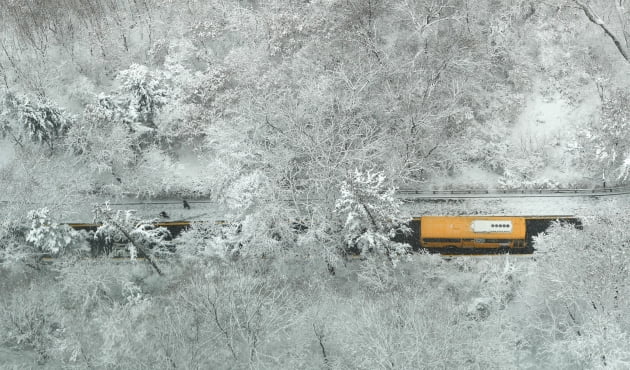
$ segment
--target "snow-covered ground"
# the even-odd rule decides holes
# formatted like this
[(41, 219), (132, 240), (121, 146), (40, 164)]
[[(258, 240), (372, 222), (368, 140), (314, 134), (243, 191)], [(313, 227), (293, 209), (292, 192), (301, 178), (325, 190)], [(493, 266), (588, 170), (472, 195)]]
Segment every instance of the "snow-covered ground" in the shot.
[(6, 165), (10, 163), (14, 158), (14, 153), (13, 144), (12, 144), (6, 139), (2, 140), (1, 138), (0, 140), (0, 169), (1, 169)]
[[(560, 84), (541, 77), (535, 79), (534, 85), (526, 99), (520, 114), (515, 121), (506, 123), (510, 127), (509, 134), (505, 139), (514, 158), (521, 158), (525, 161), (531, 158), (533, 153), (537, 153), (537, 159), (543, 158), (546, 163), (532, 177), (539, 183), (557, 184), (561, 187), (570, 184), (579, 184), (590, 183), (601, 186), (601, 180), (589, 178), (579, 169), (575, 167), (573, 155), (569, 151), (575, 144), (576, 134), (585, 123), (597, 117), (600, 111), (601, 101), (594, 83), (586, 83), (579, 92), (575, 92), (571, 98), (564, 95)], [(454, 176), (429, 180), (428, 187), (437, 189), (446, 188), (483, 188), (494, 189), (499, 188), (500, 175), (472, 162), (463, 166)]]

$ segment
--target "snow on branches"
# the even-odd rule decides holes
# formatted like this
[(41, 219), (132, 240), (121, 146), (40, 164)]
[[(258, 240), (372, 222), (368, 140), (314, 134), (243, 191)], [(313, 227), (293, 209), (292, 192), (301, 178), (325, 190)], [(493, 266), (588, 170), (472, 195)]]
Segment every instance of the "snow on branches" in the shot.
[(58, 254), (72, 246), (74, 241), (78, 238), (78, 232), (72, 229), (68, 226), (55, 223), (50, 219), (48, 208), (44, 208), (28, 212), (28, 217), (31, 221), (31, 228), (26, 237), (26, 241), (36, 247), (40, 253), (45, 253)]
[(110, 208), (108, 202), (101, 206), (97, 206), (94, 211), (96, 222), (101, 224), (94, 235), (96, 239), (103, 240), (109, 243), (125, 243), (131, 258), (144, 257), (161, 276), (162, 272), (152, 258), (156, 253), (170, 253), (169, 246), (167, 242), (171, 237), (170, 233), (165, 227), (155, 227), (155, 220), (140, 220), (135, 216), (135, 212), (131, 210), (121, 211), (119, 210), (115, 212)]
[(167, 91), (163, 81), (163, 76), (159, 73), (150, 71), (146, 66), (136, 64), (132, 64), (129, 68), (118, 73), (117, 80), (121, 86), (121, 92), (128, 94), (126, 104), (128, 107), (128, 116), (132, 122), (139, 122), (148, 127), (155, 127), (155, 117), (158, 111), (166, 102)]
[(630, 128), (630, 114), (626, 108), (630, 102), (630, 94), (622, 89), (615, 89), (603, 100), (602, 111), (600, 119), (591, 121), (583, 131), (579, 132), (581, 161), (587, 166), (597, 172), (617, 173), (617, 181), (627, 181), (630, 174), (630, 143), (627, 133)]
[(51, 102), (43, 98), (31, 99), (24, 95), (8, 93), (1, 105), (0, 124), (0, 137), (4, 137), (8, 136), (18, 145), (23, 146), (25, 136), (34, 142), (47, 145), (52, 152), (54, 145), (57, 139), (61, 137), (67, 130), (71, 126), (72, 120), (62, 109), (57, 107)]
[(405, 255), (408, 251), (409, 245), (393, 241), (394, 237), (399, 233), (408, 233), (409, 229), (405, 224), (406, 220), (400, 216), (400, 206), (401, 202), (394, 197), (395, 188), (386, 188), (385, 183), (386, 178), (383, 173), (379, 172), (374, 173), (370, 171), (363, 173), (355, 169), (353, 176), (342, 184), (340, 197), (336, 203), (336, 213), (345, 218), (343, 229), (343, 235), (345, 247), (350, 248), (358, 248), (362, 254), (372, 253), (385, 256), (395, 266), (401, 256)]

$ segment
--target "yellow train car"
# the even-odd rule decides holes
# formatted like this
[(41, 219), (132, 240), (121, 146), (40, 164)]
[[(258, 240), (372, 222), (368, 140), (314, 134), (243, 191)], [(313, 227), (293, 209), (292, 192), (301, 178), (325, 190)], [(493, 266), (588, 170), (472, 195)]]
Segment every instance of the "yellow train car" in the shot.
[(423, 216), (420, 223), (420, 246), (429, 250), (454, 250), (461, 249), (466, 250), (473, 249), (522, 250), (527, 247), (526, 238), (526, 219), (522, 217), (478, 216)]

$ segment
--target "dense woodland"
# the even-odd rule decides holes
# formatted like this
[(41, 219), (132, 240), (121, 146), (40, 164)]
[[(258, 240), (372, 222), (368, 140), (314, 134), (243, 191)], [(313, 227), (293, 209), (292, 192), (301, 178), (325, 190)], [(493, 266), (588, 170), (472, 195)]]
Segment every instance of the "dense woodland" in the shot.
[[(391, 241), (395, 233), (404, 233), (407, 216), (394, 192), (397, 187), (432, 189), (473, 165), (494, 181), (469, 180), (468, 186), (498, 188), (591, 187), (626, 184), (630, 175), (630, 77), (630, 17), (625, 0), (76, 0), (3, 0), (0, 11), (0, 202), (0, 367), (157, 369), (161, 368), (323, 368), (327, 369), (512, 368), (630, 368), (630, 321), (624, 313), (630, 308), (628, 205), (612, 200), (583, 214), (584, 231), (558, 226), (538, 238), (533, 257), (444, 258), (410, 253), (407, 245)], [(175, 240), (133, 213), (112, 211), (105, 201), (131, 197), (141, 199), (208, 199), (225, 210), (226, 224), (199, 224)], [(527, 133), (514, 136), (533, 96), (547, 104), (561, 103), (565, 110), (580, 112), (565, 131), (551, 139)], [(144, 258), (134, 263), (111, 260), (107, 252), (89, 260), (91, 238), (125, 243), (128, 254)], [(93, 234), (74, 232), (62, 222), (79, 207), (90, 207), (101, 228)], [(363, 251), (359, 260), (345, 254), (350, 247)], [(456, 212), (493, 213), (495, 209), (462, 209)]]

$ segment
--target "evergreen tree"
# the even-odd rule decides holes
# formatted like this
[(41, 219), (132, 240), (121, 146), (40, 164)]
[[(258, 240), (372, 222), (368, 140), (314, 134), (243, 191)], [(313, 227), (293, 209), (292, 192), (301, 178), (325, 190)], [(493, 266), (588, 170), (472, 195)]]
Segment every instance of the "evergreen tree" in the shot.
[(336, 204), (336, 213), (343, 218), (343, 239), (346, 248), (357, 248), (363, 255), (382, 255), (395, 266), (401, 257), (408, 253), (410, 245), (393, 241), (398, 232), (408, 233), (409, 229), (405, 225), (406, 219), (401, 216), (400, 208), (401, 202), (394, 197), (395, 188), (386, 188), (385, 177), (382, 173), (368, 171), (364, 173), (356, 170), (351, 178), (342, 184), (340, 197)]

